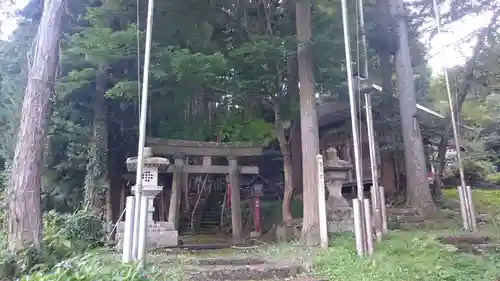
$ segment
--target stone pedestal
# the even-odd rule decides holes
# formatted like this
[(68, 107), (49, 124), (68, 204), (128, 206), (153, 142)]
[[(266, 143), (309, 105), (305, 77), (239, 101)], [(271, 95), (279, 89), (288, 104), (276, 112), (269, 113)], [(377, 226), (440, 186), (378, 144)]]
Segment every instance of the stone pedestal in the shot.
[[(160, 248), (175, 247), (178, 245), (178, 232), (176, 229), (174, 224), (167, 222), (153, 222), (154, 204), (154, 198), (162, 191), (163, 187), (158, 184), (158, 175), (160, 171), (165, 172), (169, 165), (169, 159), (158, 157), (153, 157), (151, 149), (147, 147), (144, 150), (144, 164), (142, 178), (142, 195), (148, 198), (148, 212), (147, 247), (146, 245), (147, 250), (151, 250)], [(119, 222), (117, 225), (116, 241), (118, 250), (123, 250), (124, 222)], [(131, 158), (128, 158), (126, 162), (128, 171), (132, 172), (137, 170), (137, 160), (136, 156)], [(135, 185), (132, 189), (132, 191), (135, 195)]]
[(154, 204), (154, 200), (155, 198), (157, 194), (155, 194), (155, 196), (149, 196), (148, 201), (148, 214), (147, 218), (149, 223), (153, 222), (153, 216), (155, 209)]
[(349, 231), (354, 231), (354, 217), (352, 208), (346, 199), (342, 196), (342, 186), (348, 176), (348, 174), (352, 167), (349, 163), (338, 158), (336, 149), (332, 147), (326, 150), (326, 159), (324, 162), (324, 171), (325, 185), (328, 190), (328, 198), (326, 201), (327, 228), (329, 233), (335, 233)]
[[(178, 232), (175, 228), (174, 225), (168, 222), (153, 222), (148, 224), (147, 237), (147, 250), (150, 250), (166, 248), (177, 247), (178, 245)], [(116, 229), (117, 233), (116, 232), (117, 250), (122, 252), (123, 246), (124, 222), (119, 222)]]

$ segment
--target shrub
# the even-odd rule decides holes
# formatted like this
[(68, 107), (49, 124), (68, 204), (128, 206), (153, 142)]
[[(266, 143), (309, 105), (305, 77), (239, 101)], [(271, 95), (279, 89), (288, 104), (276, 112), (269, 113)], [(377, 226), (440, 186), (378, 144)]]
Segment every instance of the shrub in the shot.
[(92, 249), (104, 246), (104, 230), (103, 225), (101, 221), (98, 217), (92, 215), (87, 212), (79, 211), (72, 215), (68, 216), (64, 225), (63, 231), (66, 238), (74, 243), (78, 244), (78, 246), (84, 250)]
[(493, 173), (487, 176), (487, 180), (491, 182), (491, 183), (500, 184), (500, 173)]
[(52, 211), (43, 214), (43, 224), (44, 224), (42, 241), (40, 247), (29, 247), (20, 252), (13, 255), (3, 251), (0, 256), (0, 280), (6, 279), (11, 280), (17, 278), (22, 275), (37, 271), (44, 271), (53, 267), (60, 262), (76, 255), (81, 254), (85, 251), (99, 247), (103, 245), (104, 232), (100, 220), (94, 216), (84, 212), (79, 212), (69, 215), (62, 214)]
[[(479, 181), (485, 179), (492, 171), (492, 166), (490, 162), (482, 160), (476, 160), (469, 158), (465, 158), (463, 161), (463, 166), (465, 174), (466, 180), (471, 183)], [(458, 178), (459, 176), (459, 171), (458, 166), (454, 165), (451, 170), (454, 176)]]

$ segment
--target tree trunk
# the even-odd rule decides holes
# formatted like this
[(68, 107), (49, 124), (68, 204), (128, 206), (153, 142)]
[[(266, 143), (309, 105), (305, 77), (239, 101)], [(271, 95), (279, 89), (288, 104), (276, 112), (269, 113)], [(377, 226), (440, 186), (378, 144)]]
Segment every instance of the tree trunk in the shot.
[[(285, 226), (289, 226), (293, 219), (291, 212), (291, 202), (293, 194), (294, 187), (293, 182), (293, 173), (291, 161), (291, 157), (289, 151), (288, 144), (284, 143), (286, 144), (281, 148), (281, 152), (283, 156), (284, 178), (284, 193), (282, 209), (282, 215), (283, 215), (282, 219)], [(283, 136), (284, 138), (284, 133)]]
[(291, 211), (290, 207), (294, 188), (293, 181), (292, 164), (291, 159), (290, 148), (287, 140), (285, 134), (285, 130), (283, 126), (282, 119), (280, 114), (279, 107), (274, 106), (275, 120), (275, 129), (280, 148), (281, 153), (283, 158), (284, 178), (284, 195), (282, 207), (282, 220), (284, 225), (286, 226), (290, 225), (292, 219)]
[(396, 61), (395, 65), (397, 80), (397, 88), (399, 95), (399, 100), (404, 147), (407, 183), (407, 193), (406, 200), (408, 205), (414, 208), (420, 209), (424, 214), (433, 215), (437, 210), (431, 194), (427, 178), (426, 165), (424, 150), (417, 113), (415, 91), (409, 44), (407, 19), (401, 16), (407, 13), (402, 0), (391, 0), (391, 11), (398, 21), (399, 47), (395, 57)]
[(439, 204), (442, 203), (443, 198), (442, 191), (442, 185), (443, 185), (442, 181), (444, 174), (446, 155), (447, 146), (449, 138), (442, 136), (439, 144), (438, 145), (438, 149), (437, 164), (435, 173), (434, 178), (434, 183), (432, 193), (435, 202)]
[[(286, 226), (290, 225), (290, 224), (293, 219), (291, 212), (291, 203), (297, 182), (296, 183), (294, 173), (296, 173), (293, 168), (292, 159), (292, 142), (293, 138), (300, 138), (300, 135), (294, 135), (295, 130), (294, 127), (298, 126), (293, 121), (289, 131), (290, 133), (288, 141), (285, 136), (285, 131), (283, 127), (281, 117), (279, 121), (281, 125), (277, 134), (281, 152), (283, 159), (284, 175), (285, 191), (283, 200), (282, 213), (283, 224)], [(287, 93), (289, 104), (295, 104), (297, 103), (299, 91), (298, 86), (298, 67), (297, 54), (294, 52), (287, 55)], [(295, 10), (293, 5), (291, 5), (289, 16), (292, 18), (292, 22), (295, 22), (294, 10)]]
[(298, 47), (298, 61), (300, 88), (299, 87), (301, 127), (302, 153), (303, 181), (303, 195), (304, 211), (302, 233), (301, 239), (304, 244), (309, 245), (319, 245), (320, 240), (319, 233), (319, 213), (317, 201), (318, 197), (316, 170), (316, 156), (319, 152), (318, 126), (314, 80), (314, 75), (312, 63), (311, 28), (311, 19), (310, 0), (298, 0), (296, 3), (296, 20)]
[(40, 198), (42, 158), (46, 137), (47, 119), (49, 113), (50, 99), (53, 90), (59, 58), (59, 46), (61, 37), (63, 22), (67, 4), (67, 0), (53, 0), (44, 2), (44, 9), (37, 32), (36, 43), (30, 63), (29, 75), (25, 93), (18, 136), (8, 189), (9, 213), (8, 246), (9, 250), (14, 251), (32, 245), (39, 246), (41, 239), (42, 224)]
[(96, 84), (94, 96), (93, 138), (88, 158), (85, 181), (85, 201), (86, 209), (94, 215), (107, 220), (111, 215), (111, 211), (107, 209), (110, 207), (106, 203), (108, 200), (109, 187), (108, 172), (108, 155), (107, 151), (108, 137), (108, 129), (107, 120), (108, 110), (105, 95), (107, 83), (108, 67), (105, 63), (98, 67), (98, 73), (96, 79)]
[(381, 77), (382, 83), (383, 90), (391, 94), (393, 94), (393, 87), (392, 80), (393, 68), (391, 60), (391, 55), (392, 54), (383, 52), (378, 54), (379, 58)]

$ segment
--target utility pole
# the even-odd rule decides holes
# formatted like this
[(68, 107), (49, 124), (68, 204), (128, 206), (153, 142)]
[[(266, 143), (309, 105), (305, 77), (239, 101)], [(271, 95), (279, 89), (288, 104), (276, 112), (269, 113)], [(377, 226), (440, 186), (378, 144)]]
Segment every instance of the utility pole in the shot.
[(403, 0), (389, 0), (390, 11), (392, 16), (397, 22), (398, 26), (397, 31), (399, 38), (399, 47), (395, 55), (395, 63), (397, 83), (397, 89), (399, 97), (402, 130), (404, 145), (404, 152), (406, 168), (407, 188), (407, 203), (411, 206), (429, 214), (435, 213), (436, 208), (431, 195), (427, 178), (426, 160), (424, 154), (424, 150), (417, 113), (415, 90), (409, 43), (408, 24), (408, 14), (404, 5)]
[(141, 107), (139, 125), (139, 135), (138, 150), (135, 192), (134, 225), (132, 239), (133, 243), (132, 254), (133, 259), (139, 261), (141, 265), (145, 265), (147, 238), (147, 232), (146, 213), (147, 207), (141, 205), (145, 202), (142, 198), (142, 176), (144, 164), (144, 153), (146, 130), (147, 109), (148, 99), (148, 91), (149, 69), (151, 49), (153, 17), (154, 5), (154, 0), (149, 0), (148, 4), (147, 21), (146, 34), (145, 53), (143, 75), (143, 81), (141, 99)]
[(348, 16), (347, 0), (342, 0), (342, 16), (344, 39), (344, 47), (345, 51), (346, 65), (349, 99), (353, 145), (354, 151), (357, 193), (357, 199), (353, 199), (354, 224), (356, 240), (356, 243), (358, 255), (363, 256), (368, 253), (369, 256), (373, 249), (368, 242), (369, 238), (371, 242), (371, 231), (368, 235), (367, 230), (368, 223), (371, 225), (371, 220), (366, 217), (367, 212), (364, 211), (365, 205), (363, 179), (362, 163), (359, 138), (360, 140), (357, 113), (357, 108), (352, 67), (351, 49), (350, 42)]

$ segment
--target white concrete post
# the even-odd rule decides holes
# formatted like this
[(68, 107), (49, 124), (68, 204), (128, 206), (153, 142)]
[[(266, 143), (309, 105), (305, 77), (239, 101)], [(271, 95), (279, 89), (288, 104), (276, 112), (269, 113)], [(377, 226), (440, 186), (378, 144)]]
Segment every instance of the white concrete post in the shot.
[(459, 197), (460, 203), (460, 207), (461, 215), (463, 223), (463, 228), (466, 230), (470, 231), (471, 229), (468, 213), (467, 208), (467, 202), (466, 193), (465, 195), (466, 190), (464, 190), (463, 186), (458, 186), (457, 189)]
[(126, 199), (126, 204), (125, 208), (126, 208), (124, 228), (123, 248), (122, 259), (122, 263), (127, 263), (132, 260), (133, 234), (134, 220), (135, 196), (128, 196)]
[(370, 200), (368, 199), (364, 199), (363, 203), (364, 203), (363, 209), (365, 217), (365, 221), (366, 225), (365, 224), (366, 236), (366, 243), (367, 253), (370, 257), (373, 253), (373, 234), (371, 213), (370, 204)]
[(155, 208), (154, 205), (154, 197), (152, 196), (144, 196), (147, 197), (148, 205), (148, 210), (147, 221), (151, 223), (153, 223), (153, 216)]
[(474, 232), (478, 231), (477, 230), (477, 225), (474, 206), (472, 195), (472, 190), (471, 186), (466, 186), (467, 195), (468, 199), (468, 205), (470, 222), (471, 230)]
[(385, 235), (386, 234), (388, 233), (388, 231), (387, 212), (385, 198), (385, 191), (383, 186), (379, 186), (380, 192), (380, 204), (381, 208), (382, 224), (382, 231)]
[(137, 259), (139, 263), (143, 266), (147, 265), (146, 264), (147, 244), (147, 231), (149, 222), (147, 221), (148, 209), (148, 200), (149, 200), (146, 196), (142, 196), (141, 199), (142, 201), (140, 207), (141, 205), (141, 210), (139, 210), (140, 217), (139, 226), (140, 232), (139, 230), (138, 245), (138, 252)]
[(362, 202), (358, 199), (353, 199), (353, 206), (354, 222), (354, 226), (357, 252), (360, 257), (364, 257), (364, 240), (362, 220), (362, 208), (360, 202)]
[(325, 193), (324, 171), (323, 166), (323, 157), (320, 153), (316, 157), (317, 164), (318, 184), (318, 194), (319, 216), (320, 240), (320, 244), (321, 248), (326, 249), (328, 248), (328, 234), (327, 225)]

